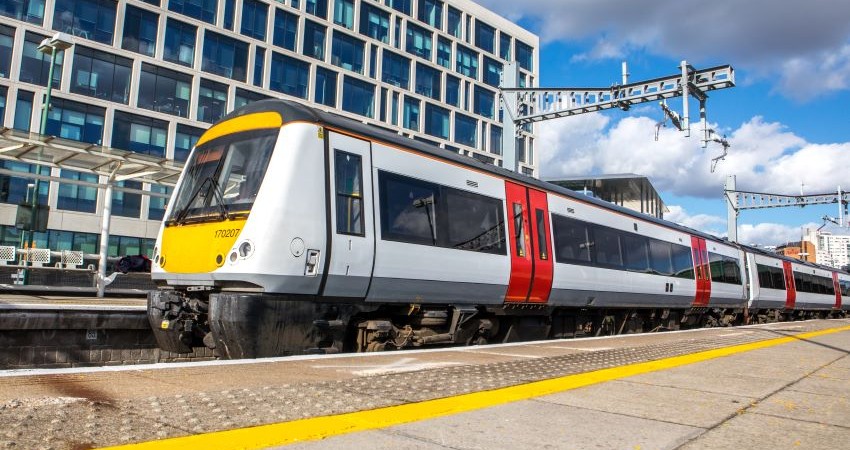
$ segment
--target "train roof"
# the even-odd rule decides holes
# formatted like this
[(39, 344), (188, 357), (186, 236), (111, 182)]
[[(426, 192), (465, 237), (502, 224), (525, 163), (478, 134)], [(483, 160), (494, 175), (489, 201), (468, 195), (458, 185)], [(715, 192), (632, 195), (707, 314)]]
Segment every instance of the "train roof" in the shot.
[(268, 99), (250, 103), (228, 114), (221, 121), (252, 113), (274, 111), (280, 114), (284, 122), (302, 121), (325, 125), (407, 148), (460, 165), (491, 173), (503, 178), (525, 184), (546, 191), (554, 192), (577, 201), (592, 204), (643, 221), (652, 223), (703, 238), (711, 241), (736, 247), (755, 253), (761, 253), (778, 258), (815, 267), (835, 271), (839, 270), (766, 252), (757, 248), (730, 242), (723, 238), (637, 212), (611, 203), (581, 194), (566, 188), (497, 166), (484, 163), (473, 158), (460, 155), (452, 151), (402, 136), (379, 127), (370, 125), (345, 116), (311, 107), (295, 101), (282, 99)]

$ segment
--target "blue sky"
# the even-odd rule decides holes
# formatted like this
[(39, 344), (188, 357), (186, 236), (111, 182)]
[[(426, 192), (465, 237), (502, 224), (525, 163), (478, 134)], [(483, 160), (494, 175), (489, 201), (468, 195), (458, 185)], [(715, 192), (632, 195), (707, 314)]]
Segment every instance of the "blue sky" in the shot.
[[(667, 126), (655, 141), (655, 124), (663, 118), (659, 105), (650, 102), (626, 112), (612, 111), (550, 121), (538, 126), (542, 178), (594, 174), (631, 172), (649, 176), (671, 210), (666, 218), (715, 234), (726, 233), (726, 208), (721, 195), (726, 174), (736, 174), (740, 190), (790, 194), (807, 193), (835, 192), (838, 186), (850, 190), (850, 4), (847, 0), (714, 0), (710, 2), (687, 0), (480, 0), (478, 2), (541, 36), (540, 83), (542, 87), (606, 87), (621, 80), (621, 61), (628, 61), (631, 82), (677, 73), (680, 60), (686, 60), (699, 69), (729, 63), (736, 69), (736, 87), (711, 93), (708, 103), (708, 123), (730, 141), (729, 155), (710, 173), (711, 159), (723, 152), (717, 143), (701, 148), (697, 104), (691, 100), (692, 134), (689, 138)], [(800, 238), (802, 228), (823, 226), (822, 215), (838, 216), (836, 204), (821, 207), (789, 208), (742, 212), (739, 221), (739, 240), (753, 244), (775, 245)], [(668, 104), (681, 113), (681, 100), (673, 99)], [(843, 235), (850, 232), (829, 225), (824, 228)]]

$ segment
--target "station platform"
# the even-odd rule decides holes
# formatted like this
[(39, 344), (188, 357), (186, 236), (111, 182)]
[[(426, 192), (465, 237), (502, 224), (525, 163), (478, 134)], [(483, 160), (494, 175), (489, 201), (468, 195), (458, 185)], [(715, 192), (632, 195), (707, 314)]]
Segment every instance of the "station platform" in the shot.
[(450, 449), (597, 448), (647, 449), (652, 448), (801, 448), (844, 449), (850, 439), (850, 319), (781, 323), (744, 327), (431, 350), (364, 354), (306, 356), (245, 361), (219, 361), (78, 369), (0, 371), (0, 448), (90, 448), (119, 445), (129, 448), (362, 448)]

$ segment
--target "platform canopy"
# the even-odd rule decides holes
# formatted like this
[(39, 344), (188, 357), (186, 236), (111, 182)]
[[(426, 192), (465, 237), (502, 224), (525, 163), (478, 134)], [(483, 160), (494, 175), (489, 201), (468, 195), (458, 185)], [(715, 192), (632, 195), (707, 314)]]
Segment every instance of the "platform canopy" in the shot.
[(27, 163), (91, 173), (111, 177), (118, 181), (131, 179), (147, 183), (172, 186), (176, 183), (183, 167), (182, 163), (167, 159), (66, 139), (2, 127), (0, 131), (0, 159), (13, 160)]
[(576, 191), (582, 192), (612, 203), (646, 214), (662, 219), (665, 212), (669, 212), (661, 197), (649, 179), (645, 176), (634, 174), (614, 174), (610, 175), (600, 175), (589, 177), (574, 177), (550, 179), (544, 180), (552, 183)]

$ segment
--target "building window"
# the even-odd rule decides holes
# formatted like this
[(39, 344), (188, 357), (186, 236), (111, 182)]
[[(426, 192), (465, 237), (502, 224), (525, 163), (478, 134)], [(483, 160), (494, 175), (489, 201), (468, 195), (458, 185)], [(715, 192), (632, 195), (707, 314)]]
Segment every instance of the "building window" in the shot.
[(113, 0), (56, 0), (55, 8), (53, 16), (53, 29), (62, 32), (110, 45), (112, 44), (115, 24), (117, 3)]
[(409, 85), (410, 63), (410, 59), (385, 50), (383, 52), (382, 77), (382, 81), (407, 90)]
[(449, 139), (449, 112), (447, 109), (436, 106), (426, 102), (425, 127), (425, 132), (433, 136), (445, 139)]
[[(257, 93), (239, 88), (236, 88), (236, 92), (235, 96), (233, 109), (237, 109), (248, 104), (253, 102), (270, 98), (270, 97)], [(179, 125), (178, 128), (179, 131)]]
[[(66, 210), (90, 213), (96, 213), (97, 193), (98, 189), (94, 187), (60, 182), (58, 186), (58, 197), (57, 208), (61, 210)], [(97, 175), (89, 173), (83, 173), (66, 169), (62, 169), (60, 173), (60, 178), (97, 184), (99, 180)]]
[(246, 81), (248, 50), (248, 44), (244, 42), (221, 35), (207, 30), (205, 33), (203, 50), (202, 67), (203, 71), (233, 79), (242, 82)]
[(385, 43), (389, 43), (389, 13), (372, 6), (362, 1), (361, 6), (359, 32), (364, 35)]
[(0, 15), (10, 17), (19, 20), (38, 25), (42, 24), (44, 14), (45, 4), (44, 0), (8, 0), (0, 3)]
[(298, 17), (281, 9), (276, 9), (274, 23), (273, 44), (277, 46), (294, 52), (296, 49), (296, 42), (298, 21)]
[(334, 0), (334, 13), (333, 22), (338, 25), (340, 25), (353, 30), (354, 20), (354, 4), (353, 0)]
[[(4, 25), (0, 25), (0, 78), (10, 78), (10, 71), (12, 51), (14, 43), (14, 39), (15, 29)], [(0, 116), (0, 121), (2, 121), (2, 116)]]
[(441, 90), (441, 72), (425, 65), (421, 63), (416, 63), (416, 71), (415, 92), (421, 95), (430, 97), (436, 100), (440, 100)]
[(445, 103), (459, 108), (460, 102), (460, 80), (455, 77), (450, 75), (446, 75), (446, 82)]
[(363, 74), (363, 58), (364, 42), (334, 30), (333, 36), (332, 47), (331, 63), (342, 68)]
[(384, 0), (384, 4), (400, 12), (410, 16), (412, 11), (412, 0)]
[(511, 61), (511, 36), (504, 33), (500, 33), (500, 38), (499, 55), (502, 59), (507, 61)]
[(533, 70), (533, 48), (519, 41), (516, 41), (516, 60), (521, 68), (529, 71)]
[[(37, 48), (45, 37), (26, 31), (20, 70), (19, 75), (19, 81), (35, 84), (46, 87), (50, 68), (51, 56), (40, 52)], [(56, 53), (55, 64), (52, 85), (54, 89), (59, 88), (61, 79), (64, 57), (64, 50)]]
[(377, 66), (378, 46), (372, 44), (367, 47), (367, 53), (369, 56), (369, 77), (377, 80)]
[(431, 57), (432, 47), (432, 34), (425, 29), (408, 22), (407, 25), (407, 37), (406, 48), (407, 52), (430, 61)]
[[(137, 193), (132, 193), (119, 190), (113, 190), (112, 201), (112, 214), (118, 216), (134, 218), (139, 218), (141, 210), (141, 201), (142, 195)], [(128, 180), (116, 182), (114, 186), (142, 190), (142, 183), (138, 181)]]
[(337, 73), (317, 66), (316, 70), (314, 100), (317, 103), (323, 104), (332, 107), (336, 107), (336, 93)]
[(167, 61), (172, 62), (190, 67), (193, 65), (196, 39), (196, 27), (170, 18), (168, 18), (166, 27), (163, 58)]
[(132, 68), (132, 60), (101, 51), (97, 51), (86, 47), (79, 46), (75, 48), (71, 79), (71, 92), (106, 100), (128, 104), (129, 100), (130, 80)]
[(168, 9), (175, 12), (215, 25), (217, 6), (217, 0), (168, 0)]
[(325, 19), (327, 18), (327, 0), (306, 0), (305, 11), (310, 14)]
[(306, 62), (273, 52), (272, 54), (271, 69), (269, 88), (273, 90), (304, 99), (307, 99), (307, 91), (308, 85), (310, 64)]
[(502, 155), (502, 128), (491, 124), (490, 127), (490, 152), (497, 155)]
[[(154, 220), (158, 221), (163, 219), (167, 203), (168, 197), (149, 196), (149, 200), (148, 215), (147, 220)], [(150, 187), (150, 192), (169, 195), (171, 194), (172, 188), (165, 186), (152, 184)]]
[(478, 120), (455, 112), (455, 136), (454, 141), (459, 144), (465, 145), (471, 147), (476, 147), (477, 127)]
[(0, 124), (4, 123), (5, 121), (6, 104), (7, 98), (7, 87), (3, 86), (0, 86)]
[[(19, 204), (25, 202), (29, 203), (31, 200), (33, 179), (29, 178), (18, 177), (7, 175), (0, 175), (0, 203)], [(9, 160), (0, 160), (0, 168), (24, 174), (36, 174), (36, 165)], [(39, 183), (39, 196), (38, 203), (45, 205), (48, 203), (48, 195), (49, 183)], [(51, 171), (49, 167), (41, 166), (41, 175), (49, 176)]]
[(144, 255), (151, 257), (153, 248), (155, 241), (151, 239), (146, 239), (135, 237), (122, 236), (114, 235), (110, 235), (108, 245), (108, 256), (135, 255)]
[(223, 24), (224, 28), (233, 31), (234, 27), (235, 11), (235, 4), (236, 0), (224, 0), (224, 5)]
[(373, 117), (375, 86), (369, 83), (347, 76), (343, 77), (343, 88), (342, 109), (349, 112), (371, 118)]
[(443, 2), (439, 0), (420, 0), (419, 2), (418, 19), (423, 22), (428, 24), (433, 27), (438, 29), (442, 29), (442, 18)]
[(126, 8), (122, 42), (122, 49), (133, 51), (148, 56), (154, 56), (156, 47), (156, 40), (158, 33), (158, 15), (152, 12), (128, 5)]
[(459, 39), (463, 38), (462, 37), (462, 15), (460, 11), (450, 6), (448, 9), (447, 18), (447, 32), (451, 35)]
[(45, 131), (48, 135), (100, 145), (102, 142), (105, 110), (102, 108), (58, 98), (52, 98)]
[(173, 159), (176, 161), (185, 162), (187, 159), (192, 149), (205, 130), (182, 124), (177, 124), (174, 149), (174, 154)]
[(475, 97), (474, 110), (475, 113), (487, 118), (493, 119), (494, 115), (495, 93), (480, 86), (475, 86), (474, 93)]
[(495, 36), (495, 28), (480, 21), (476, 21), (476, 34), (475, 45), (482, 50), (495, 54), (494, 48)]
[(478, 72), (478, 53), (463, 46), (458, 45), (456, 51), (457, 56), (456, 59), (456, 72), (460, 73), (476, 80)]
[(419, 131), (420, 111), (420, 100), (409, 96), (405, 96), (403, 110), (402, 127), (409, 129), (416, 131)]
[(138, 100), (137, 104), (139, 108), (147, 109), (188, 118), (189, 102), (191, 95), (191, 87), (192, 79), (190, 75), (151, 65), (146, 63), (142, 63)]
[(488, 84), (494, 87), (499, 87), (500, 83), (501, 73), (503, 67), (502, 64), (496, 61), (485, 56), (483, 59), (484, 61), (483, 81)]
[(197, 120), (210, 123), (213, 123), (224, 117), (226, 111), (227, 91), (227, 85), (204, 79), (201, 79), (199, 92)]
[(325, 37), (326, 27), (305, 19), (304, 32), (303, 54), (324, 61)]
[(120, 111), (115, 111), (112, 138), (112, 147), (163, 158), (166, 154), (168, 122), (161, 120), (131, 114)]
[(254, 0), (243, 0), (241, 9), (242, 13), (241, 34), (253, 38), (263, 41), (265, 38), (268, 10), (268, 5), (264, 3)]
[(265, 54), (265, 48), (259, 46), (255, 48), (255, 52), (253, 80), (253, 84), (258, 87), (263, 87), (264, 66)]
[(437, 63), (442, 66), (448, 69), (451, 69), (451, 53), (452, 55), (451, 42), (448, 40), (441, 37), (438, 38), (437, 57)]
[(13, 127), (15, 129), (25, 131), (30, 131), (33, 108), (33, 103), (34, 93), (22, 90), (19, 90), (16, 101), (15, 112)]

